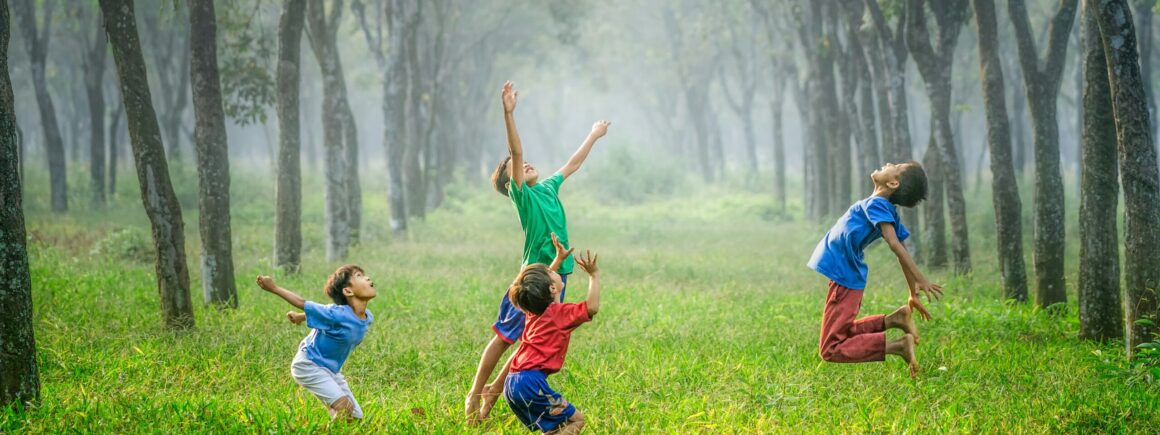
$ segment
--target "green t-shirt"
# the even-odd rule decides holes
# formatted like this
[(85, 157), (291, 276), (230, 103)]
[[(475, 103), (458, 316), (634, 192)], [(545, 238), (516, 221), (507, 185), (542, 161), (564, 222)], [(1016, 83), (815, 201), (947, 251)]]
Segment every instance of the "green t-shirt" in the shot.
[[(564, 179), (563, 173), (556, 173), (532, 186), (523, 185), (517, 186), (514, 180), (509, 182), (509, 196), (516, 207), (525, 236), (523, 252), (523, 265), (539, 263), (550, 265), (555, 257), (555, 249), (551, 240), (551, 234), (555, 233), (565, 248), (569, 247), (566, 217), (564, 209), (558, 197), (558, 190)], [(574, 262), (570, 255), (557, 270), (561, 274), (572, 273)]]

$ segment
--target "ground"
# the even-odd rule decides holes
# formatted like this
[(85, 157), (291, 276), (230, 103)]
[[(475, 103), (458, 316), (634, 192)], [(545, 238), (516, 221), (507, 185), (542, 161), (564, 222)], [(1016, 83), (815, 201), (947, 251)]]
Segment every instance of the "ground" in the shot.
[[(574, 247), (599, 251), (604, 289), (601, 314), (575, 332), (564, 370), (550, 378), (553, 387), (585, 413), (591, 433), (679, 432), (1149, 432), (1160, 419), (1160, 387), (1126, 377), (1123, 344), (1079, 341), (1074, 287), (1064, 316), (1051, 316), (1033, 305), (1001, 302), (989, 195), (985, 192), (969, 192), (974, 273), (954, 278), (947, 269), (927, 272), (948, 291), (945, 299), (928, 305), (935, 319), (919, 323), (921, 375), (912, 381), (900, 359), (857, 365), (824, 364), (818, 356), (818, 331), (827, 282), (804, 264), (830, 222), (803, 220), (798, 202), (781, 213), (769, 193), (740, 182), (708, 188), (691, 187), (680, 197), (658, 193), (640, 204), (591, 187), (598, 179), (579, 177), (562, 187)], [(304, 267), (298, 276), (272, 270), (273, 182), (268, 176), (234, 175), (233, 232), (240, 309), (221, 311), (203, 306), (199, 273), (195, 176), (190, 171), (176, 176), (183, 206), (197, 327), (179, 334), (163, 330), (156, 286), (148, 252), (148, 226), (129, 171), (124, 171), (114, 206), (104, 211), (88, 211), (83, 176), (73, 176), (73, 211), (60, 217), (48, 211), (47, 176), (30, 170), (26, 202), (42, 395), (40, 405), (27, 411), (0, 411), (0, 432), (204, 432), (331, 431), (444, 433), (483, 432), (526, 434), (504, 404), (479, 428), (466, 428), (459, 413), (503, 290), (518, 270), (522, 238), (514, 209), (482, 180), (454, 181), (447, 203), (401, 238), (390, 235), (383, 179), (366, 178), (363, 240), (347, 260), (364, 266), (380, 293), (370, 304), (377, 320), (343, 369), (367, 417), (362, 423), (330, 425), (323, 405), (289, 378), (289, 363), (307, 328), (288, 324), (284, 313), (292, 307), (252, 284), (256, 274), (274, 274), (282, 285), (324, 302), (321, 286), (337, 264), (324, 261), (321, 187), (308, 187), (304, 196)], [(890, 251), (879, 243), (867, 253), (871, 271), (862, 313), (887, 313), (905, 302), (904, 280)], [(578, 271), (569, 282), (568, 301), (583, 300), (588, 280)], [(1075, 227), (1069, 223), (1069, 286), (1074, 286), (1077, 265)]]

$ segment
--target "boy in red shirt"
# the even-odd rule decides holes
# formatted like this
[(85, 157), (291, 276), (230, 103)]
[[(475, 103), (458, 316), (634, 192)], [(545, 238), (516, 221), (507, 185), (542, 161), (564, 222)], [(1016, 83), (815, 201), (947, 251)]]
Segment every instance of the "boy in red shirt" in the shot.
[(598, 276), (597, 257), (588, 251), (574, 260), (589, 276), (589, 287), (587, 299), (579, 304), (563, 303), (560, 298), (563, 282), (555, 269), (570, 252), (557, 245), (557, 256), (552, 265), (534, 264), (524, 267), (509, 291), (510, 300), (526, 314), (526, 323), (521, 338), (522, 343), (510, 361), (510, 373), (505, 380), (504, 397), (515, 415), (529, 430), (547, 433), (576, 434), (584, 427), (583, 414), (546, 383), (546, 377), (562, 368), (572, 332), (582, 324), (588, 322), (599, 311), (600, 285)]

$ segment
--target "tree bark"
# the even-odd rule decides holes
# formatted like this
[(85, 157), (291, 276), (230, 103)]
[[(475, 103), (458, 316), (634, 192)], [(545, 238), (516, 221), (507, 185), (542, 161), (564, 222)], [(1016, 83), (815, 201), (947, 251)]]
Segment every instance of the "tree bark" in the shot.
[(944, 169), (932, 131), (922, 163), (928, 174), (928, 188), (926, 200), (922, 202), (923, 230), (922, 235), (924, 248), (922, 259), (926, 266), (934, 268), (946, 267), (947, 261), (947, 245), (946, 234), (945, 189), (944, 178), (937, 175)]
[(36, 16), (36, 7), (33, 0), (13, 0), (12, 4), (16, 22), (20, 29), (29, 55), (31, 66), (30, 74), (34, 85), (45, 142), (45, 148), (50, 178), (51, 198), (51, 207), (54, 212), (61, 213), (68, 211), (66, 159), (64, 146), (54, 104), (46, 80), (46, 63), (47, 49), (51, 32), (53, 0), (44, 1), (44, 20), (39, 26)]
[(987, 137), (992, 177), (993, 206), (995, 210), (998, 254), (1004, 298), (1024, 302), (1028, 298), (1026, 268), (1023, 256), (1022, 237), (1021, 203), (1012, 158), (1010, 123), (1007, 112), (1003, 70), (999, 54), (998, 30), (994, 0), (973, 0), (980, 62), (980, 75), (987, 126)]
[(96, 14), (96, 24), (92, 41), (86, 43), (87, 47), (83, 61), (84, 81), (87, 96), (91, 127), (90, 134), (90, 180), (91, 204), (93, 208), (102, 208), (106, 205), (105, 174), (106, 161), (105, 128), (105, 116), (106, 108), (103, 79), (107, 54), (107, 42), (100, 27), (100, 15)]
[(952, 88), (953, 58), (958, 36), (968, 17), (967, 0), (942, 0), (929, 3), (937, 24), (938, 31), (937, 46), (932, 46), (925, 21), (924, 0), (909, 0), (908, 7), (907, 43), (926, 84), (932, 112), (932, 137), (940, 160), (939, 170), (930, 172), (936, 178), (942, 178), (944, 186), (953, 236), (951, 240), (955, 274), (967, 274), (971, 268), (968, 231), (959, 158), (950, 121), (950, 109)]
[(189, 279), (185, 256), (185, 245), (181, 209), (171, 184), (159, 127), (153, 106), (134, 16), (133, 0), (100, 0), (106, 29), (112, 48), (127, 116), (135, 163), (143, 204), (151, 223), (157, 259), (155, 269), (165, 325), (173, 329), (186, 329), (195, 326), (189, 290)]
[(40, 384), (37, 364), (33, 320), (31, 284), (27, 251), (27, 241), (22, 201), (22, 186), (19, 167), (20, 158), (16, 124), (13, 89), (9, 74), (8, 53), (10, 35), (8, 2), (0, 2), (0, 408), (14, 403), (31, 404), (39, 399)]
[(117, 167), (119, 162), (119, 155), (120, 143), (119, 145), (120, 122), (124, 114), (124, 104), (120, 103), (114, 111), (112, 118), (109, 122), (108, 159), (108, 187), (107, 191), (109, 197), (114, 197), (116, 192)]
[(1085, 2), (1082, 25), (1084, 44), (1082, 48), (1082, 59), (1084, 74), (1086, 78), (1083, 97), (1084, 117), (1082, 144), (1082, 175), (1080, 201), (1080, 262), (1078, 282), (1078, 297), (1080, 328), (1079, 336), (1084, 339), (1107, 340), (1123, 338), (1123, 309), (1121, 304), (1120, 285), (1119, 242), (1116, 225), (1119, 189), (1115, 120), (1108, 77), (1108, 68), (1095, 11), (1090, 2)]
[(329, 16), (325, 13), (325, 5), (321, 2), (308, 2), (306, 21), (310, 29), (309, 38), (323, 78), (323, 100), (322, 109), (325, 155), (326, 203), (325, 223), (327, 238), (327, 261), (338, 261), (346, 257), (351, 241), (350, 199), (348, 172), (348, 160), (343, 140), (344, 132), (342, 105), (344, 86), (338, 61), (337, 47), (334, 40), (336, 28), (343, 4), (339, 0), (333, 3), (333, 8)]
[(277, 170), (274, 257), (275, 265), (293, 273), (299, 271), (301, 260), (301, 157), (299, 103), (300, 73), (300, 44), (305, 18), (306, 0), (285, 0), (279, 24), (278, 37), (279, 41), (277, 75), (277, 109), (279, 128), (279, 145)]
[(202, 243), (201, 262), (203, 289), (205, 301), (219, 307), (237, 308), (238, 304), (232, 257), (230, 212), (230, 178), (228, 145), (216, 51), (216, 19), (213, 0), (189, 0), (192, 94), (195, 117), (195, 144), (199, 182), (199, 226)]
[(774, 172), (774, 185), (775, 197), (778, 203), (779, 209), (783, 211), (786, 209), (786, 178), (785, 145), (783, 135), (783, 106), (784, 84), (774, 84), (778, 89), (771, 104), (773, 160)]
[(1078, 0), (1060, 0), (1059, 7), (1052, 21), (1046, 59), (1041, 61), (1033, 39), (1025, 4), (1019, 1), (1009, 1), (1009, 13), (1014, 24), (1021, 64), (1035, 135), (1035, 200), (1034, 261), (1037, 283), (1037, 297), (1039, 305), (1044, 308), (1066, 301), (1064, 268), (1065, 236), (1063, 183), (1060, 168), (1059, 135), (1057, 117), (1057, 101), (1071, 27), (1074, 20)]
[(1160, 322), (1160, 305), (1157, 301), (1157, 288), (1160, 284), (1160, 236), (1160, 180), (1147, 105), (1136, 45), (1136, 38), (1130, 10), (1125, 0), (1098, 0), (1097, 15), (1105, 53), (1114, 111), (1121, 179), (1125, 203), (1125, 272), (1127, 292), (1126, 314), (1129, 325), (1128, 351), (1130, 356), (1137, 344), (1155, 339), (1152, 334), (1160, 330), (1155, 326), (1136, 322), (1141, 319), (1149, 319), (1153, 322)]
[(1157, 131), (1157, 110), (1152, 83), (1152, 51), (1154, 46), (1153, 35), (1153, 9), (1157, 4), (1156, 0), (1134, 0), (1133, 11), (1136, 20), (1135, 27), (1137, 33), (1138, 51), (1142, 80), (1145, 91), (1145, 97), (1148, 107), (1151, 132), (1155, 135)]

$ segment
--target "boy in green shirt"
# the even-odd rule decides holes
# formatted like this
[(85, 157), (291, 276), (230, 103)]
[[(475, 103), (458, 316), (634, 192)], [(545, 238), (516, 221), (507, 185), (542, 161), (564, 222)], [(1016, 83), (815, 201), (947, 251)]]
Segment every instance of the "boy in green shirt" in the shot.
[[(517, 210), (524, 233), (523, 266), (539, 263), (551, 264), (557, 252), (553, 243), (558, 236), (558, 243), (565, 247), (569, 246), (566, 216), (557, 194), (564, 180), (578, 170), (587, 157), (594, 143), (605, 134), (610, 123), (602, 120), (595, 123), (587, 138), (566, 164), (547, 179), (541, 180), (535, 167), (524, 161), (522, 147), (516, 128), (513, 114), (518, 96), (509, 80), (503, 85), (502, 96), (509, 154), (497, 167), (491, 178), (497, 191), (511, 199)], [(496, 333), (482, 354), (472, 386), (465, 401), (465, 413), (469, 422), (473, 423), (486, 418), (503, 389), (506, 367), (491, 385), (485, 385), (499, 360), (509, 347), (522, 336), (525, 320), (524, 313), (510, 302), (506, 289), (500, 303), (498, 318), (492, 328)], [(565, 285), (575, 263), (569, 256), (558, 270)]]

